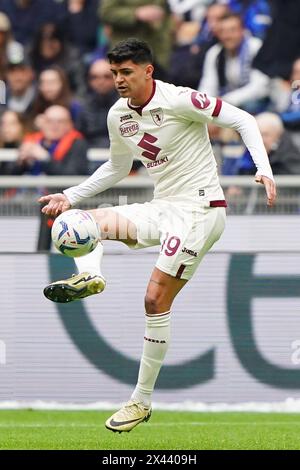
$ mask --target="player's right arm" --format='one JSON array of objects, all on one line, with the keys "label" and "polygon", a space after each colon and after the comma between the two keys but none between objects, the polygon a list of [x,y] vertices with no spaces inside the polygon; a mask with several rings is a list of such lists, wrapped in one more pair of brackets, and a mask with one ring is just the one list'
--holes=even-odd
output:
[{"label": "player's right arm", "polygon": [[133,158],[129,151],[119,137],[117,125],[118,121],[114,117],[112,109],[108,116],[108,125],[110,141],[110,159],[102,165],[88,178],[79,185],[68,188],[61,193],[51,194],[40,198],[39,202],[45,204],[42,209],[43,213],[50,216],[56,216],[60,213],[66,211],[79,202],[86,198],[91,197],[106,190],[128,175],[131,169]]}]

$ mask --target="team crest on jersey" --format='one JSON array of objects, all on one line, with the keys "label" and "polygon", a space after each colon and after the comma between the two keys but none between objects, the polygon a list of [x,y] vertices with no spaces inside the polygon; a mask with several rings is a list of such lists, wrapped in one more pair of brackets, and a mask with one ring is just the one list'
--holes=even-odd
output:
[{"label": "team crest on jersey", "polygon": [[155,108],[157,109],[150,110],[150,113],[152,118],[154,122],[157,126],[161,126],[163,122],[164,116],[163,109],[161,108]]},{"label": "team crest on jersey", "polygon": [[194,91],[196,92],[192,92],[191,96],[191,100],[194,106],[197,108],[202,110],[207,108],[210,104],[210,101],[205,93]]},{"label": "team crest on jersey", "polygon": [[122,137],[130,137],[136,134],[139,130],[139,126],[138,122],[134,121],[129,121],[120,125],[120,133]]}]

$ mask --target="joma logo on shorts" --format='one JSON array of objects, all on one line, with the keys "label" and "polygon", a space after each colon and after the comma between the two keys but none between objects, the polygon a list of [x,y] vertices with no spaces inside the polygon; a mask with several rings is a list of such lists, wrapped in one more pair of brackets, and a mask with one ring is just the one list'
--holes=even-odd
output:
[{"label": "joma logo on shorts", "polygon": [[188,249],[184,247],[182,250],[183,253],[186,253],[192,256],[197,257],[198,255],[198,253],[192,250]]}]

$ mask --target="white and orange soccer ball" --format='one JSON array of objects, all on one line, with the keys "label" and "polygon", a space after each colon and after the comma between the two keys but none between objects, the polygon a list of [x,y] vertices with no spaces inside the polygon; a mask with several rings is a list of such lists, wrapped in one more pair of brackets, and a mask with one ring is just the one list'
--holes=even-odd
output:
[{"label": "white and orange soccer ball", "polygon": [[78,257],[83,256],[93,251],[96,247],[100,239],[98,226],[94,218],[87,211],[76,209],[71,209],[59,215],[55,220],[51,232],[52,240],[56,248],[63,254],[69,257]]}]

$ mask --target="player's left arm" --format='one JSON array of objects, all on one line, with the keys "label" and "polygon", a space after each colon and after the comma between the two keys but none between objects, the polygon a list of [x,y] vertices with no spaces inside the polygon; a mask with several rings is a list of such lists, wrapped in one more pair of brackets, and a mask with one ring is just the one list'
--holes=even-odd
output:
[{"label": "player's left arm", "polygon": [[204,124],[213,123],[221,127],[231,128],[237,131],[241,136],[257,168],[257,172],[255,177],[255,181],[264,185],[266,190],[269,206],[274,206],[276,198],[276,187],[272,171],[269,160],[258,126],[254,117],[246,112],[217,98],[209,96],[205,93],[182,87],[177,87],[176,111],[179,118],[190,121],[200,122]]},{"label": "player's left arm", "polygon": [[269,206],[273,206],[275,204],[276,196],[276,186],[266,150],[256,121],[254,117],[248,113],[234,106],[222,101],[219,107],[220,107],[218,115],[213,117],[213,122],[218,126],[231,128],[237,131],[241,136],[245,145],[248,149],[257,169],[257,172],[255,176],[255,181],[264,185],[266,192]]}]

